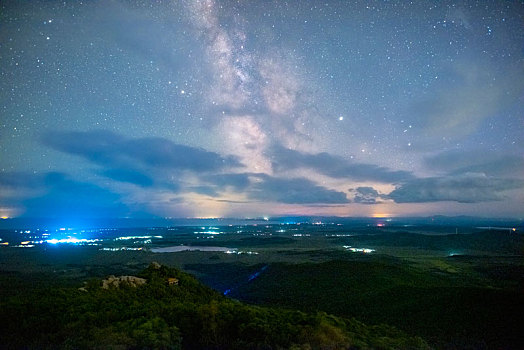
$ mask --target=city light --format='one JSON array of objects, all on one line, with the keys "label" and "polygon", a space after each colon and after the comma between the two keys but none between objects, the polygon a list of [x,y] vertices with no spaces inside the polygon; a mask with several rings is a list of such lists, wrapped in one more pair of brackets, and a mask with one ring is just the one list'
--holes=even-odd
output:
[{"label": "city light", "polygon": [[55,238],[46,240],[45,242],[51,244],[55,245],[56,244],[78,244],[91,243],[101,241],[98,239],[80,239],[72,237],[68,237],[68,238],[57,239]]},{"label": "city light", "polygon": [[367,248],[357,248],[349,246],[342,246],[346,249],[352,252],[358,252],[366,254],[371,253],[376,251],[375,249]]}]

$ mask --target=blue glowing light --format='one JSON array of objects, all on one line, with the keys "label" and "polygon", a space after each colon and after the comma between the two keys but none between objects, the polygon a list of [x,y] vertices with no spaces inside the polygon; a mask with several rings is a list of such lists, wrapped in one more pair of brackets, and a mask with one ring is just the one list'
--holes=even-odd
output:
[{"label": "blue glowing light", "polygon": [[258,271],[253,274],[249,277],[248,282],[249,282],[257,278],[261,273],[267,269],[268,265],[263,266],[259,271]]},{"label": "blue glowing light", "polygon": [[52,244],[60,244],[64,243],[69,244],[78,244],[91,243],[99,241],[99,239],[80,239],[72,237],[68,237],[68,238],[57,239],[55,238],[46,240],[47,243]]}]

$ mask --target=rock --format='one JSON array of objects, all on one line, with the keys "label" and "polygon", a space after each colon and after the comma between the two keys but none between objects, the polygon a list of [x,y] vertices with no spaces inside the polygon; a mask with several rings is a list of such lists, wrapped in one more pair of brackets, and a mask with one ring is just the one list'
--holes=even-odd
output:
[{"label": "rock", "polygon": [[133,276],[122,276],[116,277],[112,275],[102,281],[102,287],[103,289],[107,289],[111,287],[112,286],[116,288],[117,288],[123,283],[124,283],[132,287],[136,287],[138,286],[146,283],[146,279],[141,278]]}]

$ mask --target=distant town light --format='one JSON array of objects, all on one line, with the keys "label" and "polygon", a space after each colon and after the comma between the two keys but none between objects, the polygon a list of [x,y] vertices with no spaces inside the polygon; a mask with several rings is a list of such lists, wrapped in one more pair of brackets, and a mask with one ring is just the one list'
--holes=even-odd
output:
[{"label": "distant town light", "polygon": [[355,248],[350,246],[346,246],[345,244],[344,248],[352,252],[358,252],[366,254],[371,253],[376,251],[375,249],[367,248]]},{"label": "distant town light", "polygon": [[72,237],[67,237],[69,238],[57,239],[55,238],[44,241],[50,244],[59,244],[63,243],[70,244],[78,244],[91,243],[96,242],[101,240],[97,239],[80,239]]},{"label": "distant town light", "polygon": [[205,234],[218,235],[224,232],[208,231],[194,231],[194,234]]},{"label": "distant town light", "polygon": [[115,241],[118,240],[122,240],[139,239],[149,239],[153,236],[121,236],[123,237],[118,237],[114,239]]}]

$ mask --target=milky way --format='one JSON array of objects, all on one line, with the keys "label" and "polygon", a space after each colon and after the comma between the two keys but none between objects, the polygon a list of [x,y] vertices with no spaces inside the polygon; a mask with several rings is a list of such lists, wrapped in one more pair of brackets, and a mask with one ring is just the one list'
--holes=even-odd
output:
[{"label": "milky way", "polygon": [[1,217],[243,217],[289,215],[386,216],[429,215],[433,214],[524,217],[524,6],[518,2],[364,1],[360,2],[254,1],[112,1],[100,2],[2,1],[0,19],[0,213]]}]

